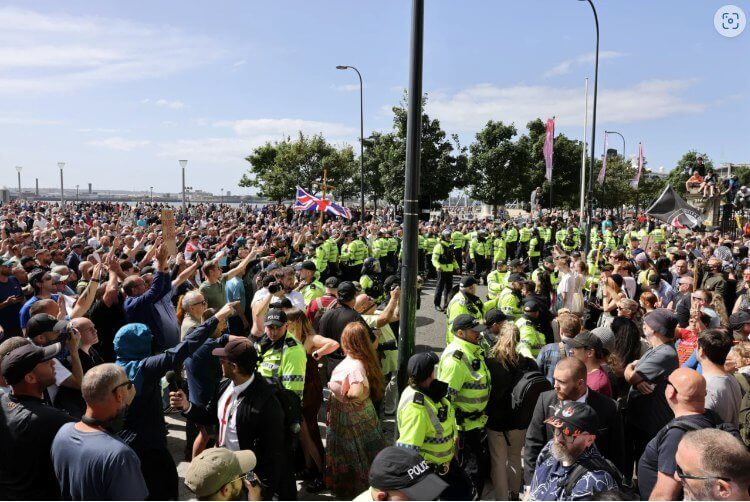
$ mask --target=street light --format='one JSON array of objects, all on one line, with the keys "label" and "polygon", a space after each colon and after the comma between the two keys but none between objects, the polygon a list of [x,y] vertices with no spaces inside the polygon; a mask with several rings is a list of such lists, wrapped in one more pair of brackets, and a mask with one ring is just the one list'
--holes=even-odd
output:
[{"label": "street light", "polygon": [[592,134],[590,155],[588,187],[588,209],[586,229],[587,234],[585,240],[585,256],[587,256],[591,248],[591,228],[593,208],[593,168],[595,161],[596,116],[597,112],[598,67],[599,63],[599,53],[600,35],[598,17],[595,7],[592,0],[578,0],[588,2],[593,12],[594,16],[596,31],[595,75],[594,80],[593,114],[592,119]]},{"label": "street light", "polygon": [[150,201],[153,205],[153,186],[150,186]]},{"label": "street light", "polygon": [[18,180],[18,187],[19,199],[21,196],[21,176],[22,166],[16,166],[15,168],[17,172]]},{"label": "street light", "polygon": [[60,188],[61,206],[63,206],[65,201],[64,200],[64,187],[63,174],[63,170],[65,166],[65,162],[58,162],[58,166],[60,170]]},{"label": "street light", "polygon": [[[616,131],[606,131],[605,129],[605,134],[615,134],[621,137],[621,138],[623,142],[623,147],[622,156],[624,160],[626,157],[626,145],[624,136],[620,133]],[[606,151],[605,154],[606,156]]]},{"label": "street light", "polygon": [[342,65],[338,65],[335,67],[339,70],[343,70],[352,69],[357,73],[360,84],[360,200],[361,210],[360,221],[365,222],[365,210],[364,187],[364,172],[363,155],[364,145],[363,122],[363,83],[361,74],[358,69],[352,66]]},{"label": "street light", "polygon": [[179,165],[181,166],[182,170],[182,204],[183,212],[187,211],[186,210],[185,179],[185,169],[188,161],[186,160],[179,160]]}]

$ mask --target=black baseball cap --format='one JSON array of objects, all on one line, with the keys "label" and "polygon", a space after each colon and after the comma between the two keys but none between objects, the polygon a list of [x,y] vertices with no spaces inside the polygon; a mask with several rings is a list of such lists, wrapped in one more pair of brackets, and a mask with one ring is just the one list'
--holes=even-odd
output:
[{"label": "black baseball cap", "polygon": [[353,300],[357,293],[357,289],[351,281],[343,281],[339,283],[337,291],[338,298],[343,301],[348,301]]},{"label": "black baseball cap", "polygon": [[305,260],[307,261],[302,262],[300,268],[303,269],[315,272],[316,270],[317,272],[317,268],[314,262],[310,260]]},{"label": "black baseball cap", "polygon": [[32,344],[23,345],[13,350],[4,356],[1,364],[0,369],[4,378],[9,385],[14,385],[22,381],[26,374],[30,373],[39,363],[52,359],[60,353],[61,344],[57,343],[48,346],[42,347]]},{"label": "black baseball cap", "polygon": [[603,351],[603,344],[600,338],[589,331],[584,331],[571,338],[566,341],[568,348],[577,348],[594,349],[598,351]]},{"label": "black baseball cap", "polygon": [[538,302],[534,300],[531,300],[524,302],[524,306],[523,308],[524,312],[528,313],[537,312],[537,313],[541,312],[541,308]]},{"label": "black baseball cap", "polygon": [[501,310],[497,309],[490,309],[485,315],[485,321],[487,326],[490,326],[494,324],[506,321],[508,319],[506,315]]},{"label": "black baseball cap", "polygon": [[465,288],[478,284],[478,283],[477,279],[472,276],[464,276],[463,278],[462,276],[460,283],[460,287]]},{"label": "black baseball cap", "polygon": [[225,358],[232,362],[237,363],[247,361],[257,365],[258,357],[257,352],[251,341],[246,338],[231,339],[224,347],[217,348],[212,350],[212,355]]},{"label": "black baseball cap", "polygon": [[508,275],[507,280],[508,283],[513,282],[521,282],[525,280],[523,276],[521,274],[513,273]]},{"label": "black baseball cap", "polygon": [[57,318],[45,313],[40,313],[31,317],[27,323],[26,332],[26,337],[31,339],[46,332],[50,332],[53,331],[59,333],[63,332],[70,321],[62,320],[58,321]]},{"label": "black baseball cap", "polygon": [[284,297],[270,303],[269,307],[272,309],[282,309],[286,308],[289,309],[293,308],[293,304],[289,298]]},{"label": "black baseball cap", "polygon": [[598,429],[598,418],[595,411],[588,404],[576,402],[572,402],[565,405],[557,407],[553,415],[543,422],[557,429],[561,429],[563,434],[570,437],[576,437],[585,432],[592,434],[596,434]]},{"label": "black baseball cap", "polygon": [[515,267],[520,266],[523,264],[521,260],[517,259],[514,259],[509,262],[509,266],[511,267]]},{"label": "black baseball cap", "polygon": [[477,332],[482,332],[486,330],[486,325],[480,323],[477,319],[472,316],[468,314],[462,314],[453,319],[452,326],[453,332],[457,332],[459,329],[464,330],[469,330]]},{"label": "black baseball cap", "polygon": [[411,377],[418,383],[423,381],[432,375],[435,365],[439,363],[439,359],[435,353],[431,352],[414,354],[408,361],[407,366],[407,374]]},{"label": "black baseball cap", "polygon": [[287,322],[287,318],[286,314],[283,310],[276,308],[270,308],[266,314],[264,320],[264,326],[281,326]]},{"label": "black baseball cap", "polygon": [[399,490],[412,500],[436,500],[449,485],[435,474],[423,458],[415,450],[393,446],[387,447],[380,451],[371,464],[368,479],[370,486],[379,490]]},{"label": "black baseball cap", "polygon": [[334,276],[327,278],[324,284],[327,288],[335,289],[338,288],[339,284],[339,279]]},{"label": "black baseball cap", "polygon": [[743,325],[750,323],[750,313],[746,311],[741,310],[735,313],[734,313],[729,316],[729,320],[730,326],[733,331],[737,331],[741,330]]}]

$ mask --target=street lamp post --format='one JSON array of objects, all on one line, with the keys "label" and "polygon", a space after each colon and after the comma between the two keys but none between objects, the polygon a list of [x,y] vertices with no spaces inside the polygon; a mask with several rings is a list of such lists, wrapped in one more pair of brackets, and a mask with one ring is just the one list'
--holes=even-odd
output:
[{"label": "street lamp post", "polygon": [[15,168],[17,172],[18,180],[18,189],[19,199],[21,196],[21,191],[22,193],[21,184],[21,176],[22,166],[16,166]]},{"label": "street lamp post", "polygon": [[[605,129],[605,134],[615,134],[621,137],[623,144],[623,148],[622,155],[623,159],[626,159],[626,144],[624,136],[620,133],[616,131],[606,131]],[[605,154],[606,156],[606,151]]]},{"label": "street lamp post", "polygon": [[64,206],[65,201],[64,198],[64,189],[63,170],[65,166],[65,162],[58,162],[58,166],[60,171],[60,188],[61,206]]},{"label": "street lamp post", "polygon": [[588,208],[586,230],[587,234],[585,240],[586,244],[584,250],[587,257],[591,247],[591,230],[593,207],[593,172],[595,160],[595,149],[596,127],[598,78],[600,34],[598,18],[597,12],[592,0],[578,0],[588,2],[593,12],[594,16],[596,31],[595,75],[594,80],[593,112],[592,117],[592,134],[590,155],[588,187]]},{"label": "street lamp post", "polygon": [[187,211],[186,210],[186,206],[185,183],[185,169],[188,161],[186,160],[179,160],[179,163],[182,169],[182,204],[183,212]]},{"label": "street lamp post", "polygon": [[153,186],[150,186],[150,201],[152,205],[153,203]]},{"label": "street lamp post", "polygon": [[360,207],[361,212],[360,221],[365,222],[365,210],[364,187],[364,175],[363,154],[364,148],[363,119],[363,83],[361,74],[358,69],[352,66],[340,65],[335,67],[340,70],[352,69],[357,73],[360,84]]}]

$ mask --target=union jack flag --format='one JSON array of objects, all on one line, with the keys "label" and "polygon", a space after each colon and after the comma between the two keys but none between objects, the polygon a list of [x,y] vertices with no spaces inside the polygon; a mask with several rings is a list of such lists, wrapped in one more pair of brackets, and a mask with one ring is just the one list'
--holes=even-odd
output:
[{"label": "union jack flag", "polygon": [[350,210],[327,199],[323,199],[312,195],[300,187],[297,187],[296,198],[294,209],[304,211],[322,211],[332,215],[342,217],[347,219],[351,219],[352,215]]}]

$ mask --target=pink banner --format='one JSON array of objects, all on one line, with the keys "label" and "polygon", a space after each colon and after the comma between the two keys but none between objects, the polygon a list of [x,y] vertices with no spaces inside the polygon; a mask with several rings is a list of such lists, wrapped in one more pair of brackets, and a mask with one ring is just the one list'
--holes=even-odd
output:
[{"label": "pink banner", "polygon": [[551,181],[552,177],[553,162],[554,134],[554,118],[547,120],[546,127],[545,143],[544,144],[543,151],[546,167],[546,179]]},{"label": "pink banner", "polygon": [[637,172],[635,176],[630,182],[632,189],[637,189],[638,187],[643,168],[643,157],[644,159],[643,151],[643,147],[642,143],[639,143],[639,149],[638,168]]}]

